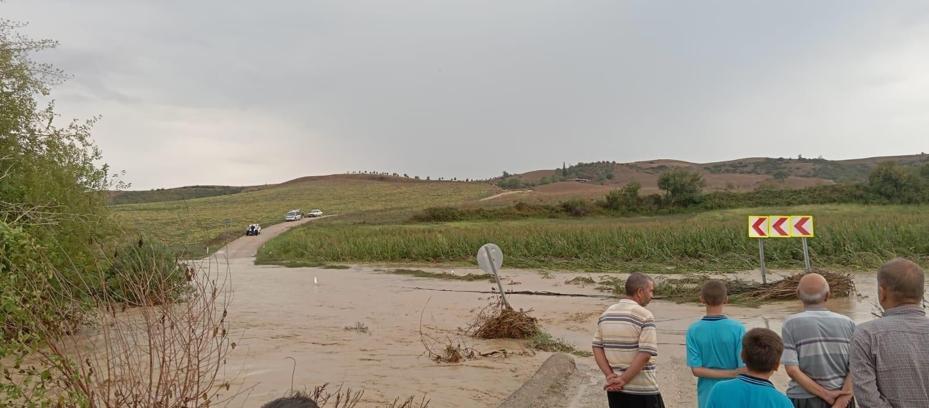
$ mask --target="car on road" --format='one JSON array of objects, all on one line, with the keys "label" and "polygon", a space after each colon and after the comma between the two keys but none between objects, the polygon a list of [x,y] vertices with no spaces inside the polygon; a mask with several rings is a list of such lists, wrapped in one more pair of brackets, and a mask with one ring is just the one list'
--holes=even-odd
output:
[{"label": "car on road", "polygon": [[288,212],[285,217],[285,221],[296,221],[302,219],[302,212],[298,209],[293,209]]},{"label": "car on road", "polygon": [[323,215],[323,212],[319,209],[313,209],[307,213],[307,216],[312,217],[319,217]]},{"label": "car on road", "polygon": [[247,227],[245,235],[248,236],[255,236],[260,235],[261,230],[261,226],[258,224],[251,224]]}]

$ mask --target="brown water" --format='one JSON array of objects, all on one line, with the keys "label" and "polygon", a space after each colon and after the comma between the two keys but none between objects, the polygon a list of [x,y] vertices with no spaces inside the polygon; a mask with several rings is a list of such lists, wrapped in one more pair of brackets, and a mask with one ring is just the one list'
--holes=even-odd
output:
[{"label": "brown water", "polygon": [[[490,291],[490,282],[463,282],[390,275],[365,266],[342,270],[254,266],[250,257],[228,259],[235,295],[230,314],[237,348],[229,355],[229,373],[237,375],[236,383],[248,391],[234,401],[233,406],[257,406],[294,388],[300,390],[324,383],[341,384],[365,392],[365,402],[382,402],[396,398],[427,393],[434,407],[493,407],[523,383],[538,367],[549,353],[481,358],[458,364],[437,364],[425,356],[420,334],[421,312],[426,332],[485,352],[500,349],[525,352],[524,342],[512,340],[496,341],[477,340],[457,334],[490,299],[488,294],[428,290]],[[660,348],[658,360],[660,384],[667,406],[687,406],[695,403],[695,381],[685,363],[684,334],[689,324],[704,314],[700,305],[655,301],[648,306],[658,321]],[[557,297],[510,295],[513,307],[533,310],[532,315],[539,318],[545,330],[587,351],[598,315],[616,299],[588,297]],[[594,289],[563,284],[572,277],[593,274],[558,273],[548,280],[537,272],[504,270],[504,280],[513,282],[507,289],[603,295]],[[747,327],[768,327],[778,332],[785,316],[802,310],[798,302],[781,302],[759,308],[729,307],[726,314],[743,321]],[[578,358],[581,376],[574,406],[605,406],[593,358]],[[830,308],[860,321],[872,319],[871,297],[830,300]],[[873,275],[855,275],[860,291],[868,296],[875,292]],[[344,329],[358,322],[369,327],[369,334]],[[786,385],[787,375],[780,371],[773,380],[781,389]],[[460,270],[456,273],[480,272],[473,270]]]}]

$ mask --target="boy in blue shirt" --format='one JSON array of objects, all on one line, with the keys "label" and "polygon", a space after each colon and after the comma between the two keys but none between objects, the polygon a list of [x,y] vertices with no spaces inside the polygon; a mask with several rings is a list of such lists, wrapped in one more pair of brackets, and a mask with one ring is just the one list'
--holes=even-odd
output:
[{"label": "boy in blue shirt", "polygon": [[742,338],[746,330],[743,324],[736,320],[727,318],[723,313],[723,306],[727,301],[727,289],[724,282],[717,280],[708,280],[701,290],[700,300],[706,307],[706,316],[690,325],[686,335],[687,363],[697,380],[698,408],[705,408],[708,395],[715,384],[724,380],[734,378],[740,373],[739,369],[743,367],[740,355],[742,348]]},{"label": "boy in blue shirt", "polygon": [[793,404],[786,396],[775,389],[769,379],[778,368],[781,355],[783,351],[783,344],[778,334],[766,328],[754,328],[746,333],[742,341],[742,358],[746,367],[746,374],[741,374],[735,379],[727,380],[717,383],[711,390],[706,402],[706,408],[739,408],[743,407],[762,408],[793,408]]}]

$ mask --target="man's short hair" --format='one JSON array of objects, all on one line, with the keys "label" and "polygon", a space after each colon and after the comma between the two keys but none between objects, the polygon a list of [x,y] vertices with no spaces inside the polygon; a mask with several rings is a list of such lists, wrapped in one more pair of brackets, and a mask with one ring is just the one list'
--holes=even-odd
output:
[{"label": "man's short hair", "polygon": [[771,330],[764,328],[755,328],[750,330],[743,336],[742,343],[743,349],[742,354],[742,358],[746,366],[749,370],[761,373],[771,372],[777,369],[783,350],[783,343],[778,334]]},{"label": "man's short hair", "polygon": [[710,306],[718,306],[724,304],[727,298],[727,286],[723,281],[714,279],[705,282],[701,290],[701,296],[706,304]]},{"label": "man's short hair", "polygon": [[893,295],[897,300],[921,302],[924,295],[925,273],[918,265],[913,262],[903,258],[896,258],[884,264],[878,271],[878,284]]},{"label": "man's short hair", "polygon": [[300,392],[298,392],[290,396],[278,398],[263,405],[262,408],[319,408],[318,404],[311,398],[305,394]]},{"label": "man's short hair", "polygon": [[634,272],[628,276],[625,282],[625,287],[624,291],[627,296],[634,296],[639,289],[647,289],[649,282],[653,283],[653,280],[645,274]]}]

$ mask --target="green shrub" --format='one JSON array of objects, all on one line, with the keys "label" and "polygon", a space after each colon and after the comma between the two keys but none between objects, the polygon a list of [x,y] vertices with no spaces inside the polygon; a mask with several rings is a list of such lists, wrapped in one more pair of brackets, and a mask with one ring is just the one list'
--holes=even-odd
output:
[{"label": "green shrub", "polygon": [[593,207],[589,201],[580,199],[571,199],[561,203],[561,207],[564,212],[572,216],[579,217],[584,216],[589,214],[593,211]]},{"label": "green shrub", "polygon": [[463,219],[462,211],[456,208],[450,207],[430,207],[412,216],[411,220],[415,222],[447,222],[458,221]]},{"label": "green shrub", "polygon": [[705,181],[699,173],[685,169],[679,168],[674,168],[660,175],[658,181],[658,187],[665,192],[667,202],[672,206],[685,206],[693,204],[699,201],[702,189],[705,185]]},{"label": "green shrub", "polygon": [[166,246],[158,241],[139,239],[138,241],[118,248],[112,264],[105,273],[103,285],[107,296],[114,301],[131,305],[154,305],[166,303],[181,298],[185,292],[190,278],[188,270],[178,262],[174,253]]}]

